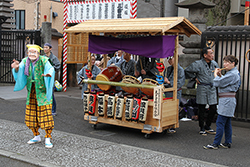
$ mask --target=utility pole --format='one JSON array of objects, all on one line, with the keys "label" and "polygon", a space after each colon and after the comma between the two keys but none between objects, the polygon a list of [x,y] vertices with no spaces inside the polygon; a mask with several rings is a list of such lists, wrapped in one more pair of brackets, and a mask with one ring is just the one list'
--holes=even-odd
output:
[{"label": "utility pole", "polygon": [[165,0],[161,0],[161,17],[165,17]]}]

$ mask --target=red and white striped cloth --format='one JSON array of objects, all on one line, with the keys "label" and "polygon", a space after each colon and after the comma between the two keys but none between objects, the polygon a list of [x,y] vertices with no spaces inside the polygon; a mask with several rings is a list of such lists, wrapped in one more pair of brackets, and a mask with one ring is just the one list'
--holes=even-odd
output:
[{"label": "red and white striped cloth", "polygon": [[64,32],[63,33],[63,81],[62,85],[63,87],[63,91],[66,91],[67,89],[67,63],[66,65],[67,57],[67,35],[65,31],[66,30],[67,22],[67,4],[68,3],[64,2],[64,13],[63,28]]}]

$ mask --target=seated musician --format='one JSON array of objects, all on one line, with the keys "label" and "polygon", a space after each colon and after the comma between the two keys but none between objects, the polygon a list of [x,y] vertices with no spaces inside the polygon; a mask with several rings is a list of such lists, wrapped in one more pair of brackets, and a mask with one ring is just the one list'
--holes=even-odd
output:
[{"label": "seated musician", "polygon": [[[87,64],[86,66],[85,66],[78,72],[77,77],[78,84],[82,84],[82,99],[83,97],[84,91],[88,90],[87,89],[88,84],[84,83],[82,83],[83,78],[84,79],[87,79],[88,78],[86,73],[86,69],[90,70],[89,69],[88,65]],[[92,54],[91,57],[91,68],[90,66],[92,75],[91,78],[93,80],[95,80],[96,77],[101,71],[95,64],[96,59],[94,54]],[[94,84],[92,85],[91,86],[91,90],[96,89],[94,88],[98,88],[98,86]]]},{"label": "seated musician", "polygon": [[129,53],[124,52],[124,58],[125,62],[124,60],[121,64],[118,65],[122,71],[123,75],[129,75],[133,76],[134,75],[135,65],[136,62],[132,59],[131,58],[131,54]]},{"label": "seated musician", "polygon": [[110,65],[114,65],[119,66],[124,60],[123,56],[124,52],[121,50],[119,50],[116,52],[116,56],[113,57],[108,61],[107,66],[108,68]]},{"label": "seated musician", "polygon": [[160,74],[159,73],[159,72],[156,67],[156,60],[158,59],[154,58],[150,58],[142,56],[140,56],[138,61],[137,62],[136,66],[136,70],[134,74],[136,78],[137,77],[140,77],[141,75],[142,79],[148,78],[153,79],[155,80],[156,79],[156,75]]},{"label": "seated musician", "polygon": [[102,71],[104,67],[104,56],[102,53],[100,56],[96,56],[96,58],[95,65],[101,69]]}]

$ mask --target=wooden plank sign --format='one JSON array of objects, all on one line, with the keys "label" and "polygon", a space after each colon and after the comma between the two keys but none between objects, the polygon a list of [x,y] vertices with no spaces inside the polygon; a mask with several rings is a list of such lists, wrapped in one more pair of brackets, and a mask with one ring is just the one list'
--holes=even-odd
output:
[{"label": "wooden plank sign", "polygon": [[153,118],[156,119],[161,119],[161,109],[162,93],[161,89],[162,87],[160,86],[156,86],[158,87],[154,87],[154,91],[153,102]]},{"label": "wooden plank sign", "polygon": [[67,64],[84,63],[82,64],[87,63],[88,47],[88,34],[86,33],[80,33],[76,34],[72,33],[68,33],[67,35],[68,39],[67,48],[68,52],[67,57]]}]

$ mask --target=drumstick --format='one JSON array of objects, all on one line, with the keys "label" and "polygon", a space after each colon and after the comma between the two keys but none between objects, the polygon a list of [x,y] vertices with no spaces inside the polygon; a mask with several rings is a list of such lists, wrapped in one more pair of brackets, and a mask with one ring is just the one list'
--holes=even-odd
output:
[{"label": "drumstick", "polygon": [[141,71],[143,68],[142,63],[140,58]]},{"label": "drumstick", "polygon": [[136,66],[136,61],[134,64],[134,68],[135,70],[133,71],[137,71]]},{"label": "drumstick", "polygon": [[[219,70],[225,70],[227,68],[222,68]],[[214,72],[216,70],[211,71]]]}]

